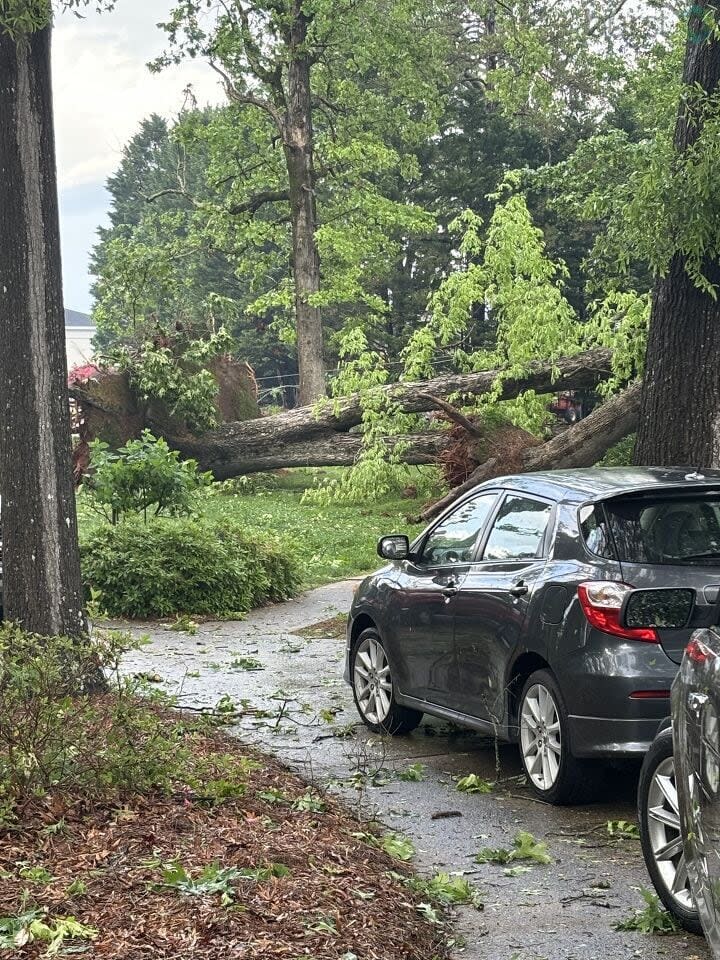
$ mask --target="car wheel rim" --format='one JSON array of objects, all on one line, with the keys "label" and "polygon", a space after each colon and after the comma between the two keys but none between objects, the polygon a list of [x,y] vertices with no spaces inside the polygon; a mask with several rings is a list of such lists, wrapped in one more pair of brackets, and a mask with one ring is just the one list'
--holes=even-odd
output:
[{"label": "car wheel rim", "polygon": [[389,664],[383,647],[378,641],[372,638],[366,638],[359,645],[355,656],[354,667],[354,687],[359,709],[363,717],[370,723],[380,724],[386,719],[391,709],[392,687]]},{"label": "car wheel rim", "polygon": [[680,824],[678,797],[676,787],[674,761],[673,757],[669,757],[660,763],[654,772],[648,793],[647,820],[649,841],[658,872],[665,887],[672,898],[685,909],[694,909],[694,903],[689,885]]},{"label": "car wheel rim", "polygon": [[562,751],[562,742],[559,712],[553,697],[549,690],[542,684],[535,684],[528,689],[521,708],[520,729],[521,751],[526,772],[534,786],[541,791],[548,791],[554,786],[559,774]]}]

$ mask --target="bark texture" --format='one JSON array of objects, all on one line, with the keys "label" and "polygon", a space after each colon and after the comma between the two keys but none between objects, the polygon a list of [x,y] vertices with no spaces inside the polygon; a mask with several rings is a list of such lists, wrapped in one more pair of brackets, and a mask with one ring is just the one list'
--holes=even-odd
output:
[{"label": "bark texture", "polygon": [[[350,465],[360,448],[360,435],[347,433],[362,422],[362,409],[358,396],[327,402],[324,407],[311,406],[240,423],[230,423],[202,436],[166,436],[167,441],[184,456],[196,459],[203,470],[208,470],[220,479],[287,466]],[[610,371],[610,352],[603,348],[568,358],[563,358],[554,365],[537,362],[526,376],[503,382],[502,399],[509,399],[530,388],[543,392],[572,388],[588,388],[607,378]],[[497,371],[486,371],[478,374],[445,376],[426,381],[403,383],[384,388],[405,412],[420,413],[436,410],[436,399],[456,395],[479,395],[490,391],[497,378]],[[447,441],[447,435],[435,434],[419,446],[412,447],[408,455],[424,458],[407,460],[416,463],[431,463],[430,448],[438,455]],[[81,394],[74,390],[74,395],[84,403],[92,403],[92,393]]]},{"label": "bark texture", "polygon": [[[635,463],[649,465],[678,465],[696,468],[720,466],[720,380],[715,359],[720,355],[720,303],[698,288],[685,270],[685,256],[676,252],[665,276],[658,279],[654,290],[646,359],[646,367],[635,455]],[[683,76],[685,88],[699,88],[710,94],[717,93],[720,78],[720,45],[703,23],[706,12],[714,10],[714,3],[694,3],[689,21]],[[683,98],[679,107],[674,140],[675,151],[680,156],[696,141],[702,131],[703,117],[693,97]],[[704,264],[705,275],[716,286],[720,284],[720,268],[716,261]]]},{"label": "bark texture", "polygon": [[85,630],[71,461],[66,361],[50,65],[50,27],[17,42],[0,33],[0,351],[0,492],[2,496],[2,523],[5,616],[42,635],[78,636]]},{"label": "bark texture", "polygon": [[287,167],[292,231],[293,263],[299,380],[299,404],[309,404],[326,394],[322,325],[320,309],[309,301],[320,291],[320,261],[315,235],[316,221],[315,177],[313,168],[314,150],[311,87],[311,61],[306,48],[309,19],[303,10],[302,0],[294,0],[289,46],[290,58],[288,69],[288,106],[285,118],[284,147]]}]

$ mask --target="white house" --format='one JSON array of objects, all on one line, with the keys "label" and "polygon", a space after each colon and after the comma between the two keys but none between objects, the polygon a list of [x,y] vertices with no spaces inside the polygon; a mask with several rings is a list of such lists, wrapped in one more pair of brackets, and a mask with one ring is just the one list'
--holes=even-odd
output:
[{"label": "white house", "polygon": [[66,347],[67,353],[68,369],[91,362],[93,356],[92,339],[96,330],[94,323],[89,315],[75,311],[66,309],[65,314]]}]

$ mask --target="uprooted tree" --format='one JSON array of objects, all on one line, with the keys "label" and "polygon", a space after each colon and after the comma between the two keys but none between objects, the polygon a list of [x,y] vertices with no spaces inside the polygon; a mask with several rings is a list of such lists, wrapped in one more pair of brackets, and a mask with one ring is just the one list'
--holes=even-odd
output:
[{"label": "uprooted tree", "polygon": [[[407,464],[438,464],[460,430],[469,453],[464,484],[447,496],[451,499],[468,485],[507,472],[564,467],[590,466],[601,459],[606,450],[636,428],[640,387],[635,383],[595,410],[586,418],[544,444],[528,432],[507,424],[494,429],[484,429],[481,419],[466,417],[447,398],[479,398],[494,390],[499,372],[494,370],[473,374],[457,374],[375,388],[405,414],[439,414],[439,418],[427,418],[424,432],[386,437],[389,452],[397,451],[398,459]],[[162,433],[169,444],[219,479],[286,467],[353,465],[360,455],[364,436],[357,430],[363,419],[362,396],[355,394],[312,407],[303,407],[270,416],[224,422],[212,430],[197,435],[172,423],[156,405],[145,406],[141,425]],[[502,380],[499,400],[509,400],[530,389],[543,394],[555,390],[593,388],[611,375],[611,355],[608,349],[599,348],[549,363],[532,363],[524,376]],[[91,422],[115,425],[119,429],[139,429],[140,420],[129,422],[123,400],[128,393],[110,393],[102,376],[92,376],[72,382],[71,393]],[[454,427],[448,431],[447,419]]]}]

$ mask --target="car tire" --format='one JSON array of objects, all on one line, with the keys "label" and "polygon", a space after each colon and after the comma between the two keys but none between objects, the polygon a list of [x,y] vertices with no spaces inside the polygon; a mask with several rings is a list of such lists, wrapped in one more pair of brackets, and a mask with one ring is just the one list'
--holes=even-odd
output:
[{"label": "car tire", "polygon": [[589,796],[595,781],[596,765],[576,759],[570,752],[568,714],[556,679],[549,670],[537,670],[525,681],[520,697],[518,715],[519,741],[521,761],[529,786],[536,797],[554,805],[566,805],[579,802]]},{"label": "car tire", "polygon": [[364,723],[375,733],[394,735],[407,734],[416,728],[422,720],[422,712],[398,704],[395,698],[394,687],[388,658],[380,635],[376,629],[368,628],[361,632],[353,645],[351,659],[351,681],[355,704]]},{"label": "car tire", "polygon": [[[672,730],[668,727],[656,737],[642,765],[638,789],[638,816],[643,854],[646,866],[658,896],[666,908],[687,931],[702,935],[702,928],[698,912],[693,902],[686,879],[684,856],[680,849],[675,856],[667,857],[668,845],[682,841],[674,778]],[[673,889],[679,874],[683,886],[679,889]],[[664,851],[663,856],[657,857],[660,851]]]}]

